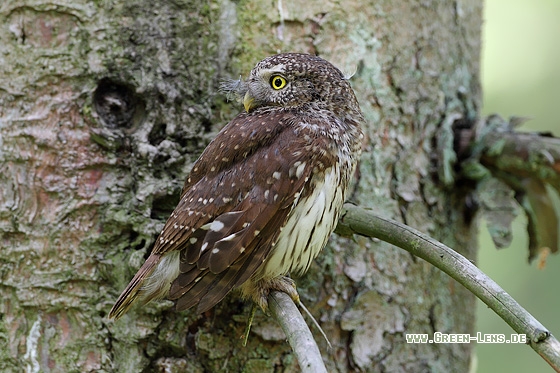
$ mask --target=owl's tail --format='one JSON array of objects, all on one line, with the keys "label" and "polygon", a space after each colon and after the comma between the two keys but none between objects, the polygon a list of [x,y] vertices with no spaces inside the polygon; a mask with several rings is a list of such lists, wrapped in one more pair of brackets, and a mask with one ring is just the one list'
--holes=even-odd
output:
[{"label": "owl's tail", "polygon": [[133,305],[140,297],[145,304],[146,300],[144,288],[144,283],[150,276],[160,261],[161,255],[149,255],[149,257],[124,290],[119,297],[109,313],[108,317],[117,320],[123,316]]}]

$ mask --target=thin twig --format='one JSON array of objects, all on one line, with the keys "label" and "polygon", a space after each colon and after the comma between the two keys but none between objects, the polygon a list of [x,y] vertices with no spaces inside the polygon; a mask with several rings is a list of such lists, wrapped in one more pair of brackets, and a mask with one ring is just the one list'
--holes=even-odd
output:
[{"label": "thin twig", "polygon": [[522,307],[507,293],[466,258],[439,242],[406,225],[378,216],[362,208],[349,204],[345,204],[342,216],[339,220],[336,232],[346,236],[358,234],[370,237],[375,237],[399,247],[425,260],[446,273],[464,286],[486,304],[518,333],[527,335],[529,345],[556,371],[560,373],[560,342],[538,321]]},{"label": "thin twig", "polygon": [[303,317],[290,296],[283,292],[273,291],[269,296],[269,310],[280,325],[284,332],[295,354],[303,373],[325,373],[327,372],[318,347]]}]

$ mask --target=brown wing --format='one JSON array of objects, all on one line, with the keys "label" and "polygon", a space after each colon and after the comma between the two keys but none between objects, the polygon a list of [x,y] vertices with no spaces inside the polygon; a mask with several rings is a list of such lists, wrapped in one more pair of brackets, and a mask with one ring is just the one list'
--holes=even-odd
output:
[{"label": "brown wing", "polygon": [[[197,311],[203,312],[218,303],[230,290],[246,281],[263,263],[296,201],[305,191],[313,172],[320,172],[329,165],[326,156],[320,151],[312,152],[312,147],[320,145],[321,140],[297,132],[291,122],[295,119],[289,113],[283,116],[277,115],[265,123],[260,116],[255,116],[250,124],[244,123],[233,136],[240,136],[249,142],[258,131],[274,134],[253,149],[240,153],[236,163],[231,167],[224,170],[212,180],[206,175],[196,184],[185,190],[183,198],[190,200],[193,187],[198,189],[200,185],[218,185],[221,189],[212,193],[220,198],[233,199],[230,208],[221,211],[194,232],[190,239],[196,236],[196,243],[184,249],[181,254],[180,274],[172,284],[168,297],[177,301],[177,309],[183,310],[198,304]],[[268,130],[267,125],[275,125],[275,129]],[[245,131],[254,123],[258,126]]]},{"label": "brown wing", "polygon": [[[163,255],[171,251],[188,249],[190,258],[200,252],[194,249],[202,247],[203,243],[197,240],[194,244],[186,241],[211,233],[210,227],[202,227],[222,214],[235,211],[237,207],[257,185],[261,185],[261,179],[267,168],[272,168],[289,160],[283,159],[274,160],[277,156],[264,154],[274,149],[273,144],[280,145],[290,139],[290,120],[294,118],[288,112],[281,115],[263,110],[262,114],[240,114],[218,133],[195,163],[184,185],[180,201],[166,223],[151,253]],[[229,223],[233,222],[230,215]],[[267,180],[272,182],[277,180],[265,179]]]}]

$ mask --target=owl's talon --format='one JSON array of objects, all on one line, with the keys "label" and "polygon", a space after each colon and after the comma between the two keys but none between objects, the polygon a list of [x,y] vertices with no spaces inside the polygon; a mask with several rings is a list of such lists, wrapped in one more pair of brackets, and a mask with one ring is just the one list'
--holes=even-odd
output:
[{"label": "owl's talon", "polygon": [[257,287],[253,295],[253,306],[246,331],[245,338],[245,343],[246,343],[256,307],[257,304],[266,315],[270,315],[268,311],[268,297],[271,291],[279,291],[288,295],[293,301],[311,320],[313,324],[321,334],[327,343],[329,350],[333,348],[326,334],[313,316],[303,304],[297,291],[295,282],[290,278],[286,276],[280,276],[269,280],[262,280],[257,283]]},{"label": "owl's talon", "polygon": [[296,288],[295,282],[290,278],[286,276],[281,276],[268,280],[262,280],[257,285],[257,289],[254,294],[253,301],[262,309],[264,313],[268,315],[268,297],[271,291],[276,290],[285,293],[290,296],[293,301],[297,304],[300,304],[300,298]]}]

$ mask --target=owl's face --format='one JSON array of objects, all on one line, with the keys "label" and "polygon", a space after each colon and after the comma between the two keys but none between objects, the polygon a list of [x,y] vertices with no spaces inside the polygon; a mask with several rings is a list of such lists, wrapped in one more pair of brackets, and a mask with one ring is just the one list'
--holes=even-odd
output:
[{"label": "owl's face", "polygon": [[299,107],[313,102],[319,107],[327,108],[337,101],[337,97],[346,97],[347,92],[352,90],[341,71],[328,62],[315,56],[304,54],[288,53],[269,57],[263,60],[254,67],[246,81],[240,84],[236,94],[241,96],[246,110],[250,111],[260,107]]}]

